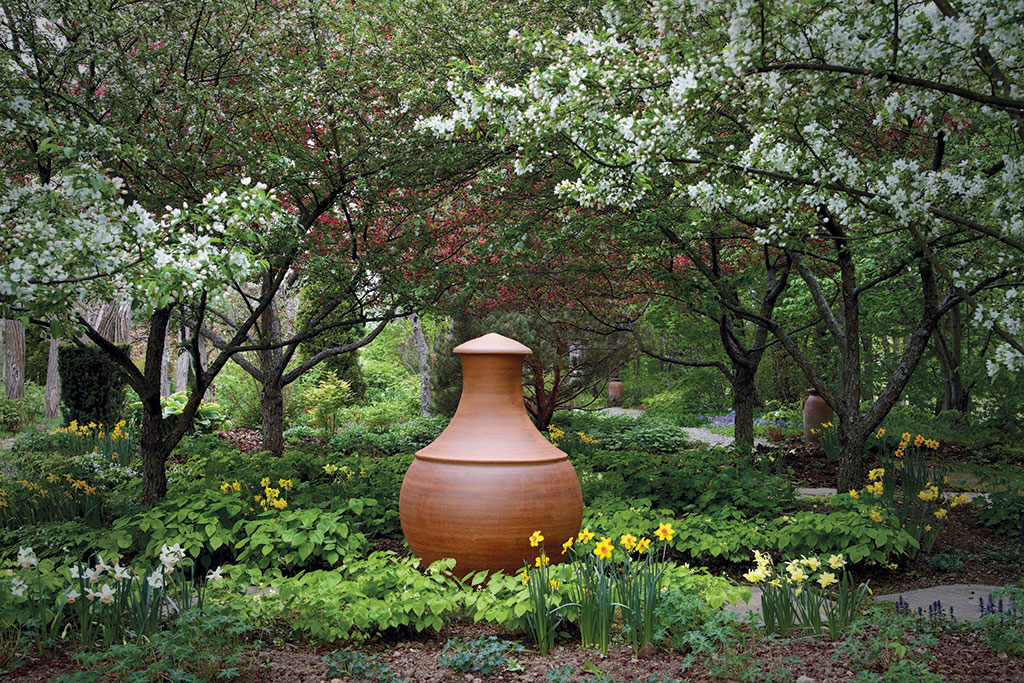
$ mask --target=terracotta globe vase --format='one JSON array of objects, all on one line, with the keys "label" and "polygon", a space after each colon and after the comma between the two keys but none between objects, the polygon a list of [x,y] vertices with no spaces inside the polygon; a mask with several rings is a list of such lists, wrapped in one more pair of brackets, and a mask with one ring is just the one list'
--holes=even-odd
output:
[{"label": "terracotta globe vase", "polygon": [[404,478],[399,500],[400,522],[411,551],[426,564],[447,556],[456,559],[455,573],[461,576],[480,570],[517,572],[539,555],[540,547],[531,547],[528,538],[539,529],[545,537],[545,550],[552,564],[562,560],[561,544],[579,531],[582,515],[582,497],[578,478],[565,453],[553,446],[535,427],[524,408],[521,383],[523,359],[532,351],[520,343],[492,332],[455,348],[463,367],[463,388],[459,406],[450,424],[434,442],[418,451]]},{"label": "terracotta globe vase", "polygon": [[[820,444],[821,440],[820,433],[823,424],[832,422],[834,418],[834,411],[820,394],[814,389],[807,389],[807,395],[803,401],[803,414],[804,438],[807,443]],[[812,429],[818,433],[812,433]]]}]

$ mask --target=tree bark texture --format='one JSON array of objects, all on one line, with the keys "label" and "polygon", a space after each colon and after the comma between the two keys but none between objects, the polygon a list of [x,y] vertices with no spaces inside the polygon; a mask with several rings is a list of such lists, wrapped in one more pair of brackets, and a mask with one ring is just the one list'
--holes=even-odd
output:
[{"label": "tree bark texture", "polygon": [[59,340],[51,337],[49,341],[48,358],[46,378],[44,408],[44,417],[48,419],[60,417],[61,381],[58,364],[58,356]]},{"label": "tree bark texture", "polygon": [[11,399],[20,399],[24,397],[25,368],[25,330],[22,322],[8,319],[5,323],[5,341],[6,361],[5,382],[6,398]]},{"label": "tree bark texture", "polygon": [[432,400],[430,382],[429,346],[426,340],[419,317],[413,313],[409,319],[412,332],[413,345],[417,355],[421,382],[421,392],[420,397],[421,415],[429,416],[432,406]]}]

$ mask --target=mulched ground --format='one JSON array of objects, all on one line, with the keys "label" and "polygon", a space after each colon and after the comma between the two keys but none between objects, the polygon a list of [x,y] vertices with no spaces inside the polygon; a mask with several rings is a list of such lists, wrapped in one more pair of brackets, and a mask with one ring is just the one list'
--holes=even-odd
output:
[{"label": "mulched ground", "polygon": [[[870,646],[843,652],[841,644],[821,639],[788,639],[752,637],[741,642],[738,650],[710,659],[703,658],[684,669],[687,653],[657,650],[638,656],[625,645],[612,644],[607,657],[574,645],[560,645],[544,657],[528,652],[515,655],[516,671],[500,670],[485,675],[478,672],[462,673],[441,666],[436,659],[449,638],[471,639],[485,634],[511,640],[516,636],[495,627],[454,622],[438,634],[417,635],[385,644],[368,645],[365,650],[387,664],[402,681],[421,683],[512,683],[522,681],[550,681],[546,673],[565,666],[575,672],[566,682],[595,681],[592,672],[598,669],[617,683],[646,681],[652,675],[691,681],[769,680],[794,681],[805,675],[818,683],[847,682],[866,669],[880,673],[885,669],[885,659],[871,661]],[[908,656],[917,660],[928,658],[928,668],[952,683],[1005,683],[1024,680],[1024,659],[995,653],[982,642],[978,634],[955,627],[936,633],[937,643],[924,647],[907,641]],[[325,659],[334,649],[287,644],[246,654],[241,683],[308,683],[328,681]],[[47,659],[34,661],[4,679],[29,682],[44,681],[75,670],[69,658],[61,652]],[[337,678],[335,682],[359,681],[363,679]],[[528,641],[519,640],[528,649]]]}]

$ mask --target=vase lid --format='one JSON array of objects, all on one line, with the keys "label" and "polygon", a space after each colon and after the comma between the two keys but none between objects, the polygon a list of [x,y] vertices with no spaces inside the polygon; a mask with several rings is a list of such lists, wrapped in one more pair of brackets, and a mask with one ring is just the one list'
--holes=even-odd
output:
[{"label": "vase lid", "polygon": [[489,333],[463,343],[453,349],[455,354],[520,354],[524,355],[533,354],[531,349],[517,341],[496,333]]}]

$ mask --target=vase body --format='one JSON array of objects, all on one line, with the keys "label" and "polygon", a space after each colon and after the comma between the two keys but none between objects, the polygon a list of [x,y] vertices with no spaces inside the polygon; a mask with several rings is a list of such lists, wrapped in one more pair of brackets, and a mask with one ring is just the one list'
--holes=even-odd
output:
[{"label": "vase body", "polygon": [[621,379],[614,377],[609,380],[608,387],[608,401],[610,406],[619,406],[622,400],[623,386]]},{"label": "vase body", "polygon": [[[820,431],[823,424],[833,422],[834,416],[834,411],[815,389],[808,389],[803,402],[803,416],[804,438],[807,443],[821,444]],[[812,433],[812,429],[819,433]]]},{"label": "vase body", "polygon": [[447,556],[456,559],[455,573],[462,576],[478,570],[517,572],[539,555],[540,547],[531,547],[528,538],[535,530],[544,533],[546,553],[553,564],[562,560],[561,544],[579,531],[582,515],[582,498],[578,478],[565,453],[557,449],[535,428],[524,407],[521,383],[522,362],[530,350],[517,342],[492,333],[456,347],[463,366],[463,390],[456,414],[441,436],[418,452],[404,479],[399,500],[401,527],[412,552],[426,564]]}]

